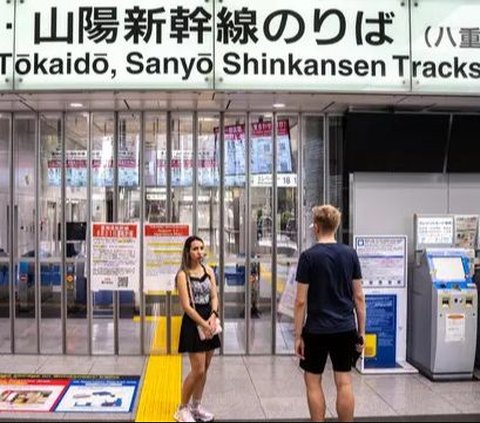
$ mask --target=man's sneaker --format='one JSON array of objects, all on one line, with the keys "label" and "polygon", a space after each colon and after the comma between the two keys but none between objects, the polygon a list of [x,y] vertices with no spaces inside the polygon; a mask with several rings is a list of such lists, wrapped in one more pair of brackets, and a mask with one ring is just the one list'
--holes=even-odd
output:
[{"label": "man's sneaker", "polygon": [[191,413],[196,421],[205,422],[210,422],[214,420],[214,414],[211,413],[206,410],[200,405],[199,406],[195,408],[191,407],[190,409]]},{"label": "man's sneaker", "polygon": [[196,421],[191,412],[189,407],[185,406],[186,407],[178,407],[173,417],[174,417],[175,421],[180,422],[196,422]]}]

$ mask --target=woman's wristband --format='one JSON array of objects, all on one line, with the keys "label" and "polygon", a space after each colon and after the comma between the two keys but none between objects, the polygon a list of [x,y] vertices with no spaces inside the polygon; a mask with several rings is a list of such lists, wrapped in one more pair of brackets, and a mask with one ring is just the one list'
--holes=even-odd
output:
[{"label": "woman's wristband", "polygon": [[215,310],[212,310],[211,315],[215,315],[218,319],[219,316],[219,313]]}]

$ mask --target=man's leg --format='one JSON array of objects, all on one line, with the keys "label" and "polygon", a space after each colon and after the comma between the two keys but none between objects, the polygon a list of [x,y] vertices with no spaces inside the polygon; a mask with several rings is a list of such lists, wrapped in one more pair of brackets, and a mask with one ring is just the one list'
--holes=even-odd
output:
[{"label": "man's leg", "polygon": [[304,376],[307,392],[307,396],[310,413],[311,417],[311,421],[316,422],[324,422],[326,409],[325,398],[322,387],[322,375],[310,373],[305,371]]},{"label": "man's leg", "polygon": [[334,378],[337,390],[337,395],[336,408],[339,420],[339,421],[344,422],[352,422],[354,413],[354,399],[351,372],[334,372]]}]

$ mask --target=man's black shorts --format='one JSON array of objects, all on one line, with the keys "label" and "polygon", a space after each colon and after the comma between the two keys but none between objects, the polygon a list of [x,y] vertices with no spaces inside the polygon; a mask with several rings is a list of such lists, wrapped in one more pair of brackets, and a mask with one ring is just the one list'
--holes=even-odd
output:
[{"label": "man's black shorts", "polygon": [[330,334],[319,334],[303,333],[303,339],[305,345],[304,354],[305,359],[300,361],[300,367],[307,372],[315,374],[322,374],[324,371],[328,355],[330,355],[334,372],[348,372],[352,369],[353,353],[357,336],[356,331],[340,333]]}]

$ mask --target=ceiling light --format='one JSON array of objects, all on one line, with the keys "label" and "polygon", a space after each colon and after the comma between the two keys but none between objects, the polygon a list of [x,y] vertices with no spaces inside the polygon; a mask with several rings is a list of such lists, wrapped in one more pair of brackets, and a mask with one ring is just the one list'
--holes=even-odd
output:
[{"label": "ceiling light", "polygon": [[82,108],[83,106],[83,104],[81,103],[70,103],[70,107],[75,108]]},{"label": "ceiling light", "polygon": [[273,104],[273,107],[276,108],[284,108],[285,106],[285,104],[281,103],[277,103]]}]

